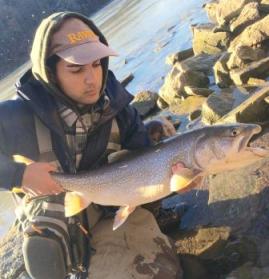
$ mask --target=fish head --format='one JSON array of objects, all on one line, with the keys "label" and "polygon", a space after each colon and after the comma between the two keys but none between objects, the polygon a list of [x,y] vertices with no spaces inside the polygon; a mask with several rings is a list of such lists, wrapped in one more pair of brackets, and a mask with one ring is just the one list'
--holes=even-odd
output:
[{"label": "fish head", "polygon": [[255,124],[251,124],[237,123],[238,124],[216,125],[201,129],[202,133],[197,134],[193,157],[195,168],[208,173],[218,173],[227,170],[231,170],[243,167],[255,162],[265,157],[269,156],[269,150],[256,147],[250,147],[249,144],[251,138],[256,134],[261,133],[261,127]]}]

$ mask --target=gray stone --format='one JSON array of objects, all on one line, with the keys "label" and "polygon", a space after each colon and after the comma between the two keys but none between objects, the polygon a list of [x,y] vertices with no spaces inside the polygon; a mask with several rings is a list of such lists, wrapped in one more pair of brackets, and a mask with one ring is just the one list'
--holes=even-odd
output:
[{"label": "gray stone", "polygon": [[269,34],[269,27],[268,29],[269,23],[269,15],[268,15],[263,18],[255,23],[249,26],[241,33],[231,41],[228,51],[231,52],[237,47],[240,45],[248,46],[253,47],[258,47],[267,40],[268,40]]},{"label": "gray stone", "polygon": [[247,4],[246,4],[242,10],[240,14],[235,20],[231,22],[230,26],[230,30],[237,33],[243,31],[248,25],[252,24],[260,19],[259,9],[258,8],[259,6],[257,2],[251,2]]},{"label": "gray stone", "polygon": [[230,54],[226,52],[224,53],[223,53],[219,59],[215,64],[213,68],[214,72],[215,82],[220,88],[224,88],[228,87],[232,84],[232,80],[231,80],[229,71],[227,65],[226,66],[228,59],[229,61]]},{"label": "gray stone", "polygon": [[250,77],[259,78],[264,78],[268,76],[269,72],[269,57],[267,57],[257,62],[253,62],[249,64],[245,68],[241,69],[235,69],[231,71],[230,72],[230,76],[233,81],[236,85],[241,85],[247,83],[247,82]]},{"label": "gray stone", "polygon": [[249,46],[245,46],[239,45],[231,54],[229,59],[227,62],[227,66],[230,70],[238,68],[242,68],[246,66],[248,64],[252,62],[260,60],[266,57],[266,54],[264,50],[259,48],[253,48]]},{"label": "gray stone", "polygon": [[214,27],[216,27],[212,24],[200,24],[202,25],[194,26],[192,27],[193,37],[193,48],[195,55],[202,53],[212,54],[216,54],[221,52],[225,49],[227,48],[230,38],[230,36],[228,32],[214,32]]},{"label": "gray stone", "polygon": [[189,120],[192,121],[193,121],[201,116],[201,110],[196,110],[194,111],[189,114]]},{"label": "gray stone", "polygon": [[191,71],[197,71],[205,73],[207,75],[212,73],[212,69],[215,63],[218,59],[220,56],[220,54],[214,55],[210,55],[205,53],[201,53],[185,60],[179,63],[177,63],[177,67],[180,71],[184,72]]},{"label": "gray stone", "polygon": [[185,85],[184,90],[187,95],[198,95],[202,96],[207,97],[215,91],[207,88],[199,88],[190,86],[186,86]]},{"label": "gray stone", "polygon": [[234,100],[232,94],[228,92],[229,93],[215,94],[216,93],[211,94],[203,104],[202,109],[202,122],[206,124],[210,124],[210,125],[216,122],[222,117],[228,113],[233,107]]},{"label": "gray stone", "polygon": [[217,6],[216,18],[219,25],[222,25],[229,22],[234,18],[238,16],[246,4],[250,2],[255,2],[252,0],[236,0],[238,1],[230,0],[220,0],[219,3],[218,8]]},{"label": "gray stone", "polygon": [[190,48],[173,54],[168,55],[166,59],[166,64],[170,65],[174,65],[176,63],[184,60],[188,58],[193,56],[194,54],[193,50],[194,49]]},{"label": "gray stone", "polygon": [[145,117],[151,112],[157,108],[157,104],[156,104],[158,97],[157,93],[156,93],[149,91],[142,91],[135,95],[135,97],[131,104],[132,104],[132,106],[136,108],[139,113],[142,117]]},{"label": "gray stone", "polygon": [[157,105],[160,109],[164,109],[168,107],[168,105],[160,96],[157,100]]}]

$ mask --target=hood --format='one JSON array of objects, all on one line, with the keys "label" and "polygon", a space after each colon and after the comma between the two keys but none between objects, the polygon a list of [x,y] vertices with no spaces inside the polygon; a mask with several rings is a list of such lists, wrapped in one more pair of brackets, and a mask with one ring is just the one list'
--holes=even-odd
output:
[{"label": "hood", "polygon": [[[46,68],[46,61],[48,57],[49,46],[51,41],[52,36],[57,29],[60,25],[66,18],[73,17],[77,18],[81,20],[89,26],[103,44],[108,45],[108,44],[104,36],[94,23],[86,17],[80,14],[72,12],[60,12],[53,14],[42,21],[37,30],[35,35],[32,47],[31,55],[32,67],[32,73],[35,79],[39,81],[44,87],[48,89],[48,92],[74,111],[79,112],[80,108],[78,107],[76,102],[64,94],[62,92],[50,79],[47,66]],[[103,101],[104,90],[106,82],[108,70],[108,66],[109,58],[105,57],[106,58],[101,59],[101,63],[103,71],[103,78],[101,92],[101,96],[100,101]],[[93,107],[90,104],[89,107]]]}]

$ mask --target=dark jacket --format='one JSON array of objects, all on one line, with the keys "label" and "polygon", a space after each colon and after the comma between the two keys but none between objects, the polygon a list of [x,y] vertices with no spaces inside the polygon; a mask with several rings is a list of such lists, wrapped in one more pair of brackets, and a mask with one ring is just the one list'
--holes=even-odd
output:
[{"label": "dark jacket", "polygon": [[[0,103],[0,187],[8,189],[14,186],[20,186],[25,166],[24,164],[13,162],[12,155],[19,154],[27,157],[33,160],[38,160],[39,156],[39,152],[33,116],[36,115],[50,131],[52,141],[53,149],[62,167],[65,172],[72,172],[75,167],[68,149],[60,118],[57,111],[56,106],[55,99],[40,82],[34,79],[30,71],[22,77],[18,86],[18,90],[19,98]],[[120,139],[122,147],[128,149],[135,149],[150,145],[150,142],[147,131],[135,109],[128,105],[133,98],[121,85],[116,79],[113,73],[109,70],[106,85],[104,93],[110,98],[110,104],[103,112],[100,120],[93,130],[88,136],[87,145],[84,151],[79,168],[79,170],[87,170],[97,166],[98,159],[104,154],[110,133],[112,119],[116,117],[120,132]]]}]

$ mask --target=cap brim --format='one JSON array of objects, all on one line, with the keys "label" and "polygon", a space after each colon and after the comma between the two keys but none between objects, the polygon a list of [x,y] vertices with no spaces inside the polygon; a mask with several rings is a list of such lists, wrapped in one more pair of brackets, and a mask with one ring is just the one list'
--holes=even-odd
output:
[{"label": "cap brim", "polygon": [[59,56],[66,61],[70,63],[81,65],[83,65],[88,64],[105,57],[112,56],[118,56],[117,52],[116,52],[104,44],[103,44],[98,41],[99,42],[90,42],[75,46],[62,51],[55,53]]}]

